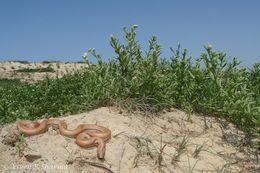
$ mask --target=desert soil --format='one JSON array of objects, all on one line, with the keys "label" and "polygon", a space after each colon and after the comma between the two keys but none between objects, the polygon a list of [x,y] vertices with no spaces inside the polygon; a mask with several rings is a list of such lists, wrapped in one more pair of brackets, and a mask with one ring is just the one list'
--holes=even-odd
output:
[{"label": "desert soil", "polygon": [[29,137],[25,137],[25,141],[18,140],[18,131],[15,123],[2,126],[0,132],[0,170],[5,173],[14,172],[38,172],[55,173],[59,172],[92,173],[108,172],[123,173],[152,173],[163,172],[167,173],[214,172],[255,172],[260,169],[257,163],[257,156],[248,148],[241,146],[242,140],[244,134],[235,128],[232,124],[224,123],[212,117],[205,117],[193,114],[191,118],[192,122],[187,120],[187,114],[181,111],[174,109],[163,112],[159,115],[143,115],[137,112],[133,113],[122,113],[114,107],[103,107],[98,109],[85,113],[60,117],[66,121],[71,129],[82,123],[102,125],[112,130],[112,136],[106,146],[106,154],[104,160],[98,160],[96,156],[96,148],[85,149],[78,146],[74,143],[74,139],[59,135],[59,131],[53,127],[49,127],[49,129],[46,133]]},{"label": "desert soil", "polygon": [[[84,63],[64,62],[60,62],[40,63],[24,63],[9,61],[3,61],[5,62],[0,62],[0,79],[20,79],[21,81],[32,82],[38,81],[43,79],[47,76],[51,78],[55,78],[57,77],[59,78],[67,74],[72,73],[86,67],[88,67],[88,64]],[[53,72],[35,72],[31,73],[25,72],[17,72],[17,70],[27,68],[31,69],[44,68],[48,68],[46,67],[50,67],[55,71]]]}]

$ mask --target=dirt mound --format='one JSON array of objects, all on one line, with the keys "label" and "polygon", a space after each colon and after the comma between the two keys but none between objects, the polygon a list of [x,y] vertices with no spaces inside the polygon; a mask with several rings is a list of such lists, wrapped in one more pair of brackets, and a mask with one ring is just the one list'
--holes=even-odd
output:
[{"label": "dirt mound", "polygon": [[[135,115],[121,114],[114,108],[110,108],[104,107],[90,112],[60,118],[65,120],[71,129],[82,123],[93,124],[98,124],[110,128],[112,132],[112,139],[107,143],[105,160],[98,160],[96,157],[96,148],[85,149],[79,147],[74,143],[74,139],[68,138],[58,134],[55,128],[50,127],[47,133],[30,137],[17,136],[15,129],[15,124],[6,125],[1,128],[0,135],[0,169],[4,172],[99,172],[113,172],[118,173],[133,172],[168,172],[227,172],[252,171],[257,170],[256,155],[250,154],[246,147],[237,147],[242,144],[243,133],[237,130],[230,124],[223,125],[213,118],[192,115],[191,121],[187,121],[187,115],[183,112],[176,110],[163,113],[159,117],[146,116],[136,113]],[[14,145],[14,138],[16,141]]]},{"label": "dirt mound", "polygon": [[[58,77],[59,78],[67,74],[71,74],[83,68],[89,67],[88,66],[88,64],[84,63],[63,62],[59,62],[39,63],[22,63],[9,61],[7,62],[1,62],[0,60],[0,79],[18,79],[22,81],[31,82],[35,82],[41,80],[42,80],[47,76],[50,78],[54,78]],[[53,72],[19,72],[19,70],[28,69],[26,70],[45,69],[43,68],[48,68],[53,69]]]}]

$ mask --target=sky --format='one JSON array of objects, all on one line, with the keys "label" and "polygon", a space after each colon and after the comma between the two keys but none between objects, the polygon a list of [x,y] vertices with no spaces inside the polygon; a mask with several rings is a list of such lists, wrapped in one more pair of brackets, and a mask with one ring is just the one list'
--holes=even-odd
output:
[{"label": "sky", "polygon": [[204,50],[204,45],[212,44],[214,50],[226,52],[229,57],[237,57],[244,65],[249,66],[260,61],[260,0],[218,0],[214,1],[206,0],[96,0],[6,0],[0,0],[0,61],[13,60],[41,61],[48,60],[71,61],[81,61],[83,53],[90,48],[94,48],[102,55],[105,60],[115,57],[115,54],[110,46],[109,42],[111,34],[118,36],[123,42],[123,27],[130,27],[134,24],[138,24],[137,34],[137,38],[142,45],[144,50],[147,48],[149,39],[152,35],[156,35],[160,44],[162,45],[162,57],[168,57],[172,56],[170,48],[176,48],[179,42],[183,48],[187,48],[190,54],[195,58],[199,56]]}]

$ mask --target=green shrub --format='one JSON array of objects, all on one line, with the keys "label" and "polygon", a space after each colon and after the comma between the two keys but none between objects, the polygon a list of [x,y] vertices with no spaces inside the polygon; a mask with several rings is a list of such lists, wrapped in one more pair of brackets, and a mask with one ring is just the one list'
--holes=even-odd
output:
[{"label": "green shrub", "polygon": [[45,60],[47,61],[43,61],[40,63],[45,64],[58,63],[60,63],[60,61],[49,61]]},{"label": "green shrub", "polygon": [[24,68],[16,70],[16,72],[23,72],[28,73],[43,72],[55,72],[55,70],[51,67],[49,66],[45,68]]},{"label": "green shrub", "polygon": [[23,84],[19,79],[10,79],[2,78],[4,79],[0,79],[0,88],[10,88],[11,86],[11,88],[15,87],[20,86]]},{"label": "green shrub", "polygon": [[27,61],[16,60],[12,62],[17,62],[23,64],[29,64],[31,62]]}]

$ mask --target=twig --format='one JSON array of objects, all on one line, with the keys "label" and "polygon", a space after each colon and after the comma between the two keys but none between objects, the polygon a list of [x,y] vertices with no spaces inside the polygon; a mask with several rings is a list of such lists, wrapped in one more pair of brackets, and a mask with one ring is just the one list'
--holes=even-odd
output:
[{"label": "twig", "polygon": [[127,131],[124,131],[120,132],[114,135],[113,137],[115,138],[120,135],[126,132]]},{"label": "twig", "polygon": [[119,161],[119,165],[118,172],[120,173],[121,167],[121,163],[125,150],[124,144],[126,143],[124,143],[122,146],[122,150]]},{"label": "twig", "polygon": [[76,158],[75,160],[79,159],[77,160],[83,163],[87,163],[89,165],[100,168],[104,169],[110,172],[111,173],[115,173],[113,171],[103,164],[95,162],[92,162],[84,160],[81,158]]}]

